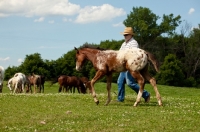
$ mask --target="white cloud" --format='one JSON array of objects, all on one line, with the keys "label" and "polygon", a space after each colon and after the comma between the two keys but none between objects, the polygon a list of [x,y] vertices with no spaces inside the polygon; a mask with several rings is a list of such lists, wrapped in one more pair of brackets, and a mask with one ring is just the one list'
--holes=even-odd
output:
[{"label": "white cloud", "polygon": [[[100,21],[107,21],[111,20],[116,17],[121,16],[126,14],[125,10],[121,8],[112,7],[114,6],[108,4],[104,4],[100,6],[87,6],[83,8],[80,7],[80,5],[74,4],[69,2],[69,0],[4,0],[0,0],[0,17],[13,16],[34,17],[32,16],[39,17],[41,18],[34,20],[34,22],[40,22],[44,21],[44,17],[49,16],[56,16],[54,15],[61,16],[69,16],[76,17],[75,23],[88,23]],[[72,21],[72,19],[66,18],[63,19],[64,22],[68,22]]]},{"label": "white cloud", "polygon": [[43,17],[38,18],[40,19],[35,19],[34,22],[43,22],[45,18]]},{"label": "white cloud", "polygon": [[111,26],[116,27],[120,27],[125,25],[121,22],[119,23],[114,24]]},{"label": "white cloud", "polygon": [[82,9],[81,9],[80,13],[77,17],[76,21],[74,22],[81,23],[88,23],[98,21],[107,21],[118,16],[121,16],[126,14],[124,10],[121,8],[116,8],[108,4],[104,4],[101,6],[88,6]]},{"label": "white cloud", "polygon": [[70,3],[68,0],[2,0],[4,1],[0,1],[0,8],[1,14],[0,16],[16,15],[27,16],[25,17],[37,16],[56,15],[72,15],[78,13],[80,6],[75,4]]},{"label": "white cloud", "polygon": [[54,20],[49,21],[50,24],[53,24],[54,22]]},{"label": "white cloud", "polygon": [[0,17],[5,17],[9,15],[3,14],[5,13],[0,13]]},{"label": "white cloud", "polygon": [[63,18],[63,21],[66,22],[72,22],[73,20],[71,18],[67,19],[68,18]]},{"label": "white cloud", "polygon": [[0,58],[0,61],[6,61],[10,60],[10,57],[5,57],[7,58]]},{"label": "white cloud", "polygon": [[189,12],[188,13],[188,14],[192,14],[195,10],[194,8],[190,8]]},{"label": "white cloud", "polygon": [[20,58],[16,61],[19,62],[23,62],[23,59]]}]

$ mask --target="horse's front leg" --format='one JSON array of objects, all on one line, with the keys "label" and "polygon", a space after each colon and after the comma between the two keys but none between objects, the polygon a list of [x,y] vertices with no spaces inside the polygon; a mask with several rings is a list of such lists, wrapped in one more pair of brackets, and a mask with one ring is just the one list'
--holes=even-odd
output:
[{"label": "horse's front leg", "polygon": [[15,94],[18,87],[18,85],[16,84],[14,85],[14,89],[13,93]]},{"label": "horse's front leg", "polygon": [[107,90],[108,94],[107,92],[108,96],[107,100],[105,104],[106,105],[108,105],[110,103],[111,99],[111,86],[112,78],[112,74],[108,74],[110,75],[107,75]]},{"label": "horse's front leg", "polygon": [[97,105],[99,104],[99,100],[97,99],[96,94],[94,87],[95,82],[100,79],[103,75],[106,75],[101,71],[97,71],[94,78],[92,79],[90,83],[91,87],[91,93],[93,97],[94,101]]}]

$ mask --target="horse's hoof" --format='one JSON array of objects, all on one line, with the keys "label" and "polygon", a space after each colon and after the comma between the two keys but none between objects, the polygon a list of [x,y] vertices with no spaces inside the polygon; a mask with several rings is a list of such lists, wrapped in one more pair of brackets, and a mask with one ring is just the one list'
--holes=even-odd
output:
[{"label": "horse's hoof", "polygon": [[137,102],[135,102],[133,106],[136,107],[137,106]]},{"label": "horse's hoof", "polygon": [[94,102],[96,103],[97,106],[99,103],[99,101]]},{"label": "horse's hoof", "polygon": [[159,106],[162,106],[162,102],[160,101],[158,101]]}]

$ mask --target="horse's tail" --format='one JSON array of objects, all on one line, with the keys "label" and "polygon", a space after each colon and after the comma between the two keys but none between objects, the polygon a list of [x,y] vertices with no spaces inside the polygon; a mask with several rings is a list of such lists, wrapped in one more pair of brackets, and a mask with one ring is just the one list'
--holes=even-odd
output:
[{"label": "horse's tail", "polygon": [[159,72],[159,62],[158,61],[152,53],[145,51],[147,55],[148,60],[151,61],[152,65],[153,64],[156,71]]}]

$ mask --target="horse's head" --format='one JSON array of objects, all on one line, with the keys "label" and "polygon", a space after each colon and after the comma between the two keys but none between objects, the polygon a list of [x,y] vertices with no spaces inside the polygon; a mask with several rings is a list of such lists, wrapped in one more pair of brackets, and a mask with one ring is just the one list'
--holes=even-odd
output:
[{"label": "horse's head", "polygon": [[13,77],[9,79],[7,83],[7,86],[11,92],[12,90],[12,81],[14,77]]},{"label": "horse's head", "polygon": [[76,51],[76,70],[79,71],[81,70],[84,63],[86,59],[86,58],[85,54],[81,53],[80,49],[79,51],[76,47],[74,47]]}]

